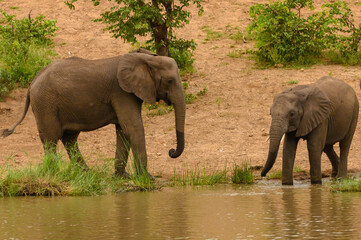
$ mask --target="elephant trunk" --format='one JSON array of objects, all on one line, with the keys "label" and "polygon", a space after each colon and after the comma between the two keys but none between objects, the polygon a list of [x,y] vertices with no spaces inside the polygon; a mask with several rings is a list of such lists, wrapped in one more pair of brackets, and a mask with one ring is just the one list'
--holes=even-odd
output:
[{"label": "elephant trunk", "polygon": [[278,153],[280,142],[282,138],[282,137],[286,131],[285,128],[281,127],[285,124],[282,124],[278,121],[273,120],[271,125],[270,132],[270,140],[268,157],[265,165],[261,173],[261,177],[267,176],[266,175],[273,166],[275,162]]},{"label": "elephant trunk", "polygon": [[184,135],[185,117],[185,112],[186,106],[183,88],[180,89],[182,90],[177,92],[179,92],[176,96],[175,94],[174,100],[170,100],[173,104],[175,111],[175,120],[176,128],[177,146],[176,150],[172,148],[172,149],[169,150],[169,156],[173,158],[175,158],[179,157],[182,153],[184,149],[185,141]]}]

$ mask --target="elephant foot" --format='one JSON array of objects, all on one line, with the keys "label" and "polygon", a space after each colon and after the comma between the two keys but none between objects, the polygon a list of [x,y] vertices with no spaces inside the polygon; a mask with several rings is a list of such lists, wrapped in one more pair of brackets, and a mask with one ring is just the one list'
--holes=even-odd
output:
[{"label": "elephant foot", "polygon": [[125,170],[121,172],[115,172],[114,175],[115,177],[125,179],[131,179],[131,177]]},{"label": "elephant foot", "polygon": [[293,182],[282,182],[282,185],[293,185]]},{"label": "elephant foot", "polygon": [[311,180],[311,184],[314,185],[322,185],[322,180]]}]

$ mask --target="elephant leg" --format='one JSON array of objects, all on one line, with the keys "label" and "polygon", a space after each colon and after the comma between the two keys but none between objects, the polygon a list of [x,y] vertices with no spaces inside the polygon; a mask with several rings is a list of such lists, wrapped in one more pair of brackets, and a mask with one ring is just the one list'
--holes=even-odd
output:
[{"label": "elephant leg", "polygon": [[355,132],[358,118],[358,114],[359,110],[357,104],[357,108],[355,108],[354,113],[354,117],[353,117],[349,131],[344,139],[339,143],[340,147],[340,162],[339,164],[337,178],[346,178],[347,176],[347,162],[349,151],[353,137],[354,133]]},{"label": "elephant leg", "polygon": [[290,132],[292,133],[286,133],[285,136],[283,149],[283,153],[282,174],[282,184],[285,185],[293,185],[293,174],[294,162],[296,153],[297,145],[299,140],[300,139],[295,136],[295,132]]},{"label": "elephant leg", "polygon": [[141,111],[142,101],[133,95],[129,95],[128,98],[120,98],[113,99],[113,106],[115,110],[118,120],[120,127],[125,135],[126,139],[130,141],[130,146],[132,150],[134,159],[134,169],[136,174],[147,174],[151,179],[152,177],[147,171],[147,158],[146,149],[144,128],[142,119],[141,115]]},{"label": "elephant leg", "polygon": [[130,178],[129,174],[126,172],[125,168],[127,164],[130,149],[130,145],[129,140],[125,135],[122,130],[119,124],[116,124],[116,143],[115,164],[115,175],[124,178]]},{"label": "elephant leg", "polygon": [[35,111],[34,112],[34,113],[36,120],[39,136],[43,145],[43,146],[45,153],[56,154],[56,150],[57,144],[60,139],[62,134],[60,124],[57,118],[52,113],[46,112],[45,113],[40,115]]},{"label": "elephant leg", "polygon": [[338,156],[334,150],[333,145],[326,145],[324,149],[324,151],[328,157],[332,165],[332,172],[331,176],[334,177],[336,177],[338,172],[338,168],[339,162],[340,161]]},{"label": "elephant leg", "polygon": [[327,121],[325,121],[314,129],[311,132],[308,136],[307,141],[307,145],[309,157],[310,169],[311,184],[322,184],[321,158],[322,153],[324,149],[327,133]]},{"label": "elephant leg", "polygon": [[140,175],[147,174],[147,158],[145,142],[144,128],[143,127],[139,128],[131,134],[130,133],[130,138],[131,148],[133,153],[135,173]]},{"label": "elephant leg", "polygon": [[83,168],[87,170],[89,168],[88,167],[83,158],[78,146],[77,139],[80,133],[81,132],[65,131],[61,139],[62,142],[67,151],[70,160],[76,159],[76,163]]}]

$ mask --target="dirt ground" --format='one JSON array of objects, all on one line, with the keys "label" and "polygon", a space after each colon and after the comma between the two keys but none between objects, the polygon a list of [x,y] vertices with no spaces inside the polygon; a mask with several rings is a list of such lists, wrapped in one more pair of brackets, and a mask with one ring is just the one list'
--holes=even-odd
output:
[{"label": "dirt ground", "polygon": [[[322,76],[330,75],[348,82],[355,90],[361,100],[359,85],[361,77],[361,70],[360,66],[318,65],[303,70],[276,68],[262,70],[255,67],[254,61],[245,56],[236,59],[228,56],[229,52],[235,49],[245,50],[253,46],[252,42],[235,41],[229,38],[229,29],[237,26],[243,31],[250,22],[248,11],[251,5],[267,1],[207,0],[204,4],[204,15],[198,17],[196,7],[190,7],[193,17],[187,26],[177,32],[178,36],[188,39],[194,39],[198,44],[195,54],[195,73],[189,78],[190,92],[195,94],[206,86],[208,93],[191,104],[187,105],[186,126],[186,144],[184,153],[177,159],[168,158],[168,150],[176,145],[174,113],[153,117],[143,114],[146,136],[149,170],[151,174],[166,177],[173,174],[174,170],[197,165],[209,169],[222,169],[235,163],[239,164],[246,161],[255,166],[261,166],[265,163],[268,151],[267,137],[271,120],[269,111],[274,95],[291,86],[286,82],[296,79],[301,84],[312,83]],[[91,59],[103,58],[126,53],[131,50],[131,46],[120,39],[113,39],[109,33],[102,31],[103,24],[91,22],[111,4],[105,1],[95,8],[90,0],[78,0],[75,11],[69,10],[62,0],[2,0],[0,4],[0,8],[24,18],[31,11],[32,17],[42,13],[48,19],[57,19],[59,30],[55,38],[56,48],[60,58],[75,56]],[[30,110],[24,121],[16,130],[14,134],[6,138],[0,138],[0,164],[6,164],[9,160],[21,165],[38,162],[43,154],[42,146],[39,138],[33,114]],[[115,127],[110,125],[95,131],[81,133],[79,139],[80,149],[90,165],[101,159],[115,156]],[[4,102],[0,102],[0,129],[11,127],[22,115],[27,89],[17,89]],[[361,125],[359,124],[350,150],[348,167],[350,171],[359,171],[361,167],[360,159]],[[300,141],[296,158],[295,165],[307,171],[309,167],[305,141]],[[206,41],[206,33],[202,31],[202,26],[209,26],[214,30],[223,32],[224,36],[219,39]],[[355,1],[347,0],[357,21],[361,19],[360,8]],[[324,154],[322,160],[322,170],[328,173],[332,166]],[[273,170],[281,170],[281,155],[280,153]],[[322,1],[316,0],[315,4],[318,9]]]}]

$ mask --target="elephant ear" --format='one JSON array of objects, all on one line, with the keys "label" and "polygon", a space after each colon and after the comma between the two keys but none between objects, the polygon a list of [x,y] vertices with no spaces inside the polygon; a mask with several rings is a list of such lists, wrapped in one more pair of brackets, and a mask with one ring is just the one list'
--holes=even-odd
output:
[{"label": "elephant ear", "polygon": [[126,92],[135,94],[138,97],[144,101],[151,104],[155,104],[156,100],[156,90],[155,83],[153,79],[152,68],[149,63],[148,58],[153,57],[143,53],[134,54],[130,53],[120,57],[117,73],[117,78],[119,86]]},{"label": "elephant ear", "polygon": [[299,97],[300,100],[303,107],[303,116],[300,123],[295,136],[300,137],[307,135],[323,121],[328,118],[332,111],[331,101],[329,99],[326,94],[317,87],[312,85],[306,85],[296,87],[292,89],[295,95]]}]

